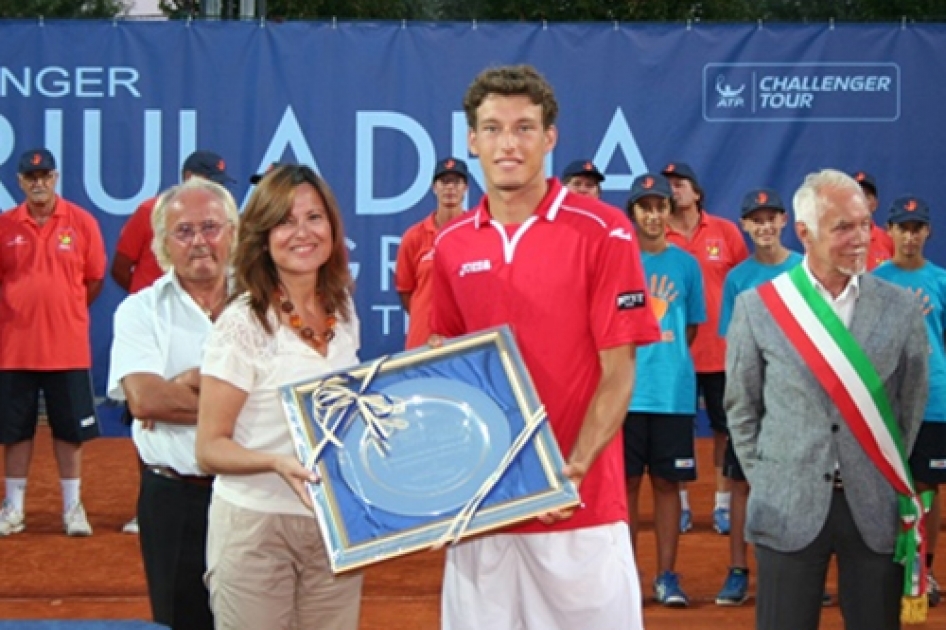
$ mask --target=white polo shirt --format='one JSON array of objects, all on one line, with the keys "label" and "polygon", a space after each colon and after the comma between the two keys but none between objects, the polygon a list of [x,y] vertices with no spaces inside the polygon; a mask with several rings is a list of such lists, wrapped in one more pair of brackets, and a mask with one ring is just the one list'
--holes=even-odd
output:
[{"label": "white polo shirt", "polygon": [[[121,401],[127,400],[120,381],[128,374],[149,373],[169,380],[190,368],[199,368],[205,342],[213,328],[213,323],[195,301],[181,286],[175,274],[169,272],[156,281],[152,286],[129,296],[120,304],[114,315],[114,333],[107,390],[109,398]],[[146,464],[167,466],[184,475],[203,475],[197,465],[195,453],[196,425],[184,425],[157,421],[152,429],[144,430],[139,421],[132,424],[132,436],[141,458]]]}]

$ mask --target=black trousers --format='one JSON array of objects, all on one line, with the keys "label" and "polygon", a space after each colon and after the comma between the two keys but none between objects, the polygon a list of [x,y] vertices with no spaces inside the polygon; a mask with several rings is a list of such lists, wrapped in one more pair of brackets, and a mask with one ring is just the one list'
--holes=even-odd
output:
[{"label": "black trousers", "polygon": [[840,607],[846,630],[900,630],[900,604],[903,582],[903,568],[893,561],[893,555],[876,553],[865,544],[856,526],[843,492],[835,490],[825,527],[809,546],[799,552],[787,553],[756,545],[756,554],[758,571],[756,617],[756,630],[816,630],[819,626],[823,589],[831,555],[837,556]]},{"label": "black trousers", "polygon": [[168,478],[155,474],[145,467],[142,471],[138,508],[139,537],[154,621],[168,626],[174,630],[213,630],[214,624],[209,604],[209,595],[204,583],[208,512],[211,495],[211,487]]}]

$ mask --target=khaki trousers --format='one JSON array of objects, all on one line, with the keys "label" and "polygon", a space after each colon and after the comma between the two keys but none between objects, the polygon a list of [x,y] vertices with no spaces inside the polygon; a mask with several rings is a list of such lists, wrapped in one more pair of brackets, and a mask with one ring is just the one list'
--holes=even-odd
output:
[{"label": "khaki trousers", "polygon": [[211,502],[207,548],[207,572],[205,577],[217,630],[265,629],[270,630],[310,629],[331,630],[358,630],[363,575],[358,572],[336,576],[332,572],[315,517],[264,513],[238,507],[214,495]]}]

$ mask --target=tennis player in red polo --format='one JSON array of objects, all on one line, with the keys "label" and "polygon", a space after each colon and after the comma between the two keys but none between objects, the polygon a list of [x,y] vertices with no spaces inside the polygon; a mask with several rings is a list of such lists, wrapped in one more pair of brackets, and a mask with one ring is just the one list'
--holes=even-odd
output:
[{"label": "tennis player in red polo", "polygon": [[106,262],[103,240],[96,219],[82,208],[58,196],[55,191],[58,174],[54,157],[47,149],[33,149],[23,154],[18,165],[18,181],[27,198],[23,204],[0,216],[0,402],[0,441],[5,445],[5,497],[0,514],[0,536],[18,533],[25,529],[24,500],[37,420],[39,391],[43,392],[62,486],[64,529],[69,536],[87,536],[92,534],[80,497],[81,443],[98,436],[90,376],[91,356],[88,307],[101,291]]},{"label": "tennis player in red polo", "polygon": [[639,253],[629,221],[618,209],[570,192],[555,179],[544,179],[544,157],[555,148],[557,104],[550,84],[531,66],[509,66],[485,70],[473,82],[465,97],[470,152],[480,158],[487,194],[476,209],[447,224],[435,242],[432,329],[435,334],[451,337],[506,323],[511,326],[567,463],[564,473],[579,484],[583,505],[577,510],[552,513],[510,531],[459,544],[448,551],[442,599],[442,623],[445,630],[539,628],[550,630],[582,628],[637,629],[642,627],[640,586],[629,539],[620,430],[633,386],[636,345],[656,342],[661,334],[648,302]]}]

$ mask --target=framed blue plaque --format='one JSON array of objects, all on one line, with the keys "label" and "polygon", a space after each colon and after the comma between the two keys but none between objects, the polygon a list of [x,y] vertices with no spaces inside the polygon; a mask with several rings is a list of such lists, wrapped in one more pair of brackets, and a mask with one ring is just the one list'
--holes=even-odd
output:
[{"label": "framed blue plaque", "polygon": [[308,485],[333,570],[338,573],[500,528],[579,503],[576,486],[562,475],[564,461],[510,330],[505,326],[450,340],[441,347],[414,350],[281,388],[281,397],[299,459],[319,474],[322,483]]}]

